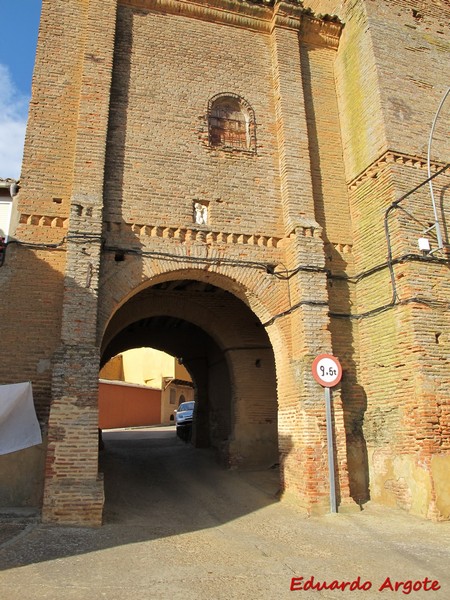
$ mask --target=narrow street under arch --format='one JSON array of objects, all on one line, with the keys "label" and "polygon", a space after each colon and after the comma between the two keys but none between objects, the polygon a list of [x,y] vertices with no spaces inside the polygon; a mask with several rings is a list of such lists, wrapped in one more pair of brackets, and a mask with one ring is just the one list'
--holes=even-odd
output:
[{"label": "narrow street under arch", "polygon": [[[196,404],[191,444],[187,445],[176,438],[175,427],[169,427],[164,436],[162,429],[130,434],[108,432],[104,434],[105,447],[99,464],[105,473],[106,515],[108,510],[108,496],[117,494],[118,488],[153,487],[164,478],[164,469],[174,470],[174,466],[162,466],[174,456],[178,456],[174,464],[178,465],[192,458],[193,464],[181,470],[184,476],[178,486],[181,495],[186,485],[185,477],[198,477],[199,459],[192,457],[196,449],[210,449],[209,453],[220,471],[227,468],[270,474],[271,488],[279,489],[276,382],[274,356],[267,334],[252,311],[237,297],[218,287],[195,280],[179,279],[150,287],[134,295],[115,313],[105,332],[102,359],[103,365],[112,357],[131,348],[150,347],[166,352],[177,358],[184,365],[191,376],[194,386]],[[131,478],[126,485],[120,483],[121,467],[114,472],[113,464],[128,464],[131,460],[126,477]],[[132,481],[132,473],[137,473],[136,479]],[[263,481],[269,475],[262,475]]]}]

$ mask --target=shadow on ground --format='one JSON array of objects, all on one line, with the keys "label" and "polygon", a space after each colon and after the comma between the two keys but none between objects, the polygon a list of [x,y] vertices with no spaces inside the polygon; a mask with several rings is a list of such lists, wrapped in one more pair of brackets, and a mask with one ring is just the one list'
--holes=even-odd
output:
[{"label": "shadow on ground", "polygon": [[[211,450],[196,449],[177,438],[174,427],[103,432],[104,448],[100,453],[100,471],[104,473],[105,490],[104,525],[99,529],[42,525],[32,518],[3,524],[0,530],[0,569],[4,569],[81,554],[120,545],[152,540],[215,527],[278,502],[279,484],[279,469],[275,468],[262,471],[245,471],[227,470],[218,465]],[[21,537],[26,537],[26,544],[13,543]],[[45,530],[45,545],[41,531]]]},{"label": "shadow on ground", "polygon": [[[293,576],[300,582],[365,582],[364,600],[386,599],[403,597],[409,591],[402,584],[396,593],[390,582],[407,582],[420,590],[410,594],[417,600],[428,598],[443,600],[450,598],[450,523],[431,523],[396,510],[377,507],[369,503],[362,512],[308,518],[286,499],[278,503],[278,474],[275,469],[262,472],[225,471],[217,465],[212,453],[187,446],[176,438],[173,427],[170,431],[136,432],[134,441],[127,432],[116,432],[105,435],[105,451],[100,458],[106,484],[105,525],[98,529],[46,526],[36,522],[21,523],[23,530],[13,532],[15,537],[0,543],[0,599],[12,600],[88,600],[104,598],[126,600],[138,598],[161,600],[239,600],[243,598],[267,600],[292,598],[291,584]],[[340,599],[346,594],[341,589],[330,587],[301,592],[302,598]],[[431,595],[423,589],[423,581],[436,582],[436,590]]]}]

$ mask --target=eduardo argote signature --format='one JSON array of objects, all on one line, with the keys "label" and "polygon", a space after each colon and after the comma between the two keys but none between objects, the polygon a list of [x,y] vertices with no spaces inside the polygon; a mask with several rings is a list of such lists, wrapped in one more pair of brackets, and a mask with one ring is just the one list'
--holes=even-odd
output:
[{"label": "eduardo argote signature", "polygon": [[364,580],[359,576],[351,581],[347,581],[333,580],[329,582],[316,580],[314,576],[306,577],[292,577],[290,587],[290,591],[320,591],[324,590],[359,591],[367,591],[373,588],[381,592],[387,590],[395,592],[400,592],[406,595],[420,591],[437,591],[441,587],[438,580],[434,580],[427,577],[415,580],[409,579],[404,581],[393,579],[388,576],[375,588],[373,582],[369,580]]}]

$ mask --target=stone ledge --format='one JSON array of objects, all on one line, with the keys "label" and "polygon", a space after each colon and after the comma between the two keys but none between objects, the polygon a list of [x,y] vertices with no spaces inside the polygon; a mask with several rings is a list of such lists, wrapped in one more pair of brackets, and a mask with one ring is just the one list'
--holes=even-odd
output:
[{"label": "stone ledge", "polygon": [[62,228],[67,229],[69,223],[69,219],[64,217],[32,214],[22,213],[19,218],[19,224],[24,225],[30,225],[44,227]]},{"label": "stone ledge", "polygon": [[316,45],[323,45],[337,48],[340,35],[343,25],[337,15],[316,15],[310,8],[304,8],[302,0],[198,0],[194,1],[184,0],[120,0],[120,4],[135,9],[187,17],[220,24],[238,27],[270,34],[276,26],[301,31],[303,41],[310,41]]},{"label": "stone ledge", "polygon": [[106,222],[106,228],[108,232],[122,234],[131,232],[138,235],[138,237],[143,238],[147,237],[154,238],[175,239],[182,243],[197,242],[209,244],[217,244],[221,243],[250,245],[254,246],[277,247],[281,240],[280,238],[272,236],[259,234],[250,234],[216,231],[205,228],[203,229],[187,227],[169,227],[161,225],[148,225],[132,223],[110,222]]},{"label": "stone ledge", "polygon": [[[363,183],[369,179],[376,179],[381,171],[388,165],[396,164],[400,164],[413,167],[418,169],[427,170],[427,159],[423,157],[409,155],[393,151],[386,151],[384,154],[371,164],[361,173],[355,178],[348,183],[348,189],[352,191],[358,188]],[[431,164],[431,171],[436,172],[441,168],[445,166],[445,164],[432,161]]]},{"label": "stone ledge", "polygon": [[342,255],[345,254],[352,254],[353,250],[353,244],[334,242],[329,242],[325,243],[325,249],[332,248]]}]

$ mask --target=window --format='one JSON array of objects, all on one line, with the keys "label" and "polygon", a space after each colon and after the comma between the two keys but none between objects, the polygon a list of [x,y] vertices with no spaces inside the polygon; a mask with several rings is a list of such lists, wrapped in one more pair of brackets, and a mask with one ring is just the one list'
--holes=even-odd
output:
[{"label": "window", "polygon": [[255,119],[253,110],[244,99],[234,94],[220,94],[210,100],[208,108],[208,119],[209,143],[211,147],[227,149],[235,149],[252,151],[256,151],[255,142]]},{"label": "window", "polygon": [[176,392],[175,388],[170,388],[170,396],[169,403],[171,404],[175,404],[176,402]]},{"label": "window", "polygon": [[9,232],[11,219],[12,209],[12,199],[10,198],[8,199],[0,197],[0,238],[5,238],[5,241],[7,241]]}]

